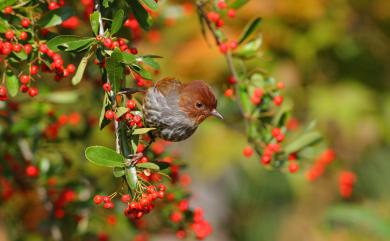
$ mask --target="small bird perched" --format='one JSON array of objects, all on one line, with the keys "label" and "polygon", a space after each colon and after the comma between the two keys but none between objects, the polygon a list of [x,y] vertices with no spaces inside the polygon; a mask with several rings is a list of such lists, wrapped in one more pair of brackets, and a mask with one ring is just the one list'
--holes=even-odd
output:
[{"label": "small bird perched", "polygon": [[201,122],[211,115],[223,119],[222,115],[216,110],[217,104],[217,100],[210,87],[205,82],[198,80],[183,84],[179,81],[173,78],[164,78],[156,83],[153,87],[147,89],[143,103],[143,109],[144,119],[147,126],[157,129],[156,133],[161,138],[165,140],[176,142],[184,140],[191,136],[195,131]]}]

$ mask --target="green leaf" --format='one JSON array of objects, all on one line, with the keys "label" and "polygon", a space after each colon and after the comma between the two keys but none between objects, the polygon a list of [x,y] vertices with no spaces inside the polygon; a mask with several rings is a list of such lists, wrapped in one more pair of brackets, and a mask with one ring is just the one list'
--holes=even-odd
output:
[{"label": "green leaf", "polygon": [[107,8],[111,5],[109,4],[114,2],[114,0],[113,0],[103,0],[103,5],[106,9]]},{"label": "green leaf", "polygon": [[141,0],[144,4],[145,5],[152,10],[157,10],[158,6],[158,5],[155,0]]},{"label": "green leaf", "polygon": [[126,175],[125,173],[126,180],[131,190],[134,190],[136,188],[137,184],[137,176],[135,167],[130,167],[126,169]]},{"label": "green leaf", "polygon": [[257,18],[255,19],[249,23],[248,24],[244,29],[239,38],[238,44],[240,44],[244,42],[256,29],[260,24],[261,20],[261,18]]},{"label": "green leaf", "polygon": [[124,21],[124,12],[121,8],[120,10],[116,12],[112,22],[111,29],[111,35],[113,35],[119,31],[121,29],[123,21]]},{"label": "green leaf", "polygon": [[129,66],[131,67],[130,68],[136,72],[143,78],[150,80],[152,80],[152,74],[141,67],[141,66],[134,64]]},{"label": "green leaf", "polygon": [[72,41],[65,43],[61,44],[58,46],[56,47],[58,48],[65,51],[70,52],[81,52],[88,49],[96,40],[95,38],[83,38],[85,39],[80,39],[76,41]]},{"label": "green leaf", "polygon": [[86,147],[85,155],[88,160],[93,163],[97,165],[109,167],[123,167],[125,158],[124,157],[113,150],[109,148],[102,146],[92,146],[87,148]]},{"label": "green leaf", "polygon": [[140,135],[145,134],[151,131],[157,129],[155,128],[137,128],[139,129],[135,129],[132,134],[135,135]]},{"label": "green leaf", "polygon": [[246,4],[249,0],[237,0],[233,2],[229,5],[230,8],[237,9],[241,7]]},{"label": "green leaf", "polygon": [[62,7],[57,9],[49,11],[38,21],[38,26],[39,24],[42,28],[46,28],[58,25],[60,24],[67,19],[74,15],[75,15],[74,9],[70,7]]},{"label": "green leaf", "polygon": [[100,12],[98,11],[94,11],[90,16],[90,22],[92,30],[95,35],[99,35],[99,28],[100,24],[99,26]]},{"label": "green leaf", "polygon": [[6,83],[7,89],[9,93],[12,97],[16,96],[19,90],[19,81],[18,79],[11,70],[7,70],[6,75]]},{"label": "green leaf", "polygon": [[122,63],[122,54],[118,48],[116,48],[113,52],[110,58],[107,59],[106,63],[106,67],[109,78],[113,88],[113,91],[116,93],[119,89],[119,84],[124,75],[124,67]]},{"label": "green leaf", "polygon": [[153,58],[149,57],[142,57],[141,61],[146,64],[155,69],[159,69],[160,67],[160,66]]},{"label": "green leaf", "polygon": [[22,61],[26,60],[28,56],[27,55],[24,51],[24,50],[21,51],[17,53],[18,52],[12,52],[18,59]]},{"label": "green leaf", "polygon": [[289,154],[290,153],[296,152],[307,146],[314,144],[319,141],[322,137],[318,132],[307,132],[309,133],[305,133],[296,139],[294,140],[285,147],[285,152]]},{"label": "green leaf", "polygon": [[117,167],[114,167],[113,172],[114,177],[121,177],[125,175],[126,173],[126,169]]},{"label": "green leaf", "polygon": [[16,0],[1,0],[0,5],[0,10],[3,10],[5,7],[14,5],[16,2]]},{"label": "green leaf", "polygon": [[137,63],[136,58],[133,54],[125,53],[127,52],[123,52],[121,53],[122,55],[122,62],[128,65],[130,65],[136,63]]},{"label": "green leaf", "polygon": [[138,1],[139,0],[128,0],[129,3],[132,9],[132,11],[136,19],[142,28],[147,31],[148,30],[149,30],[152,24],[152,20],[149,14],[144,8]]},{"label": "green leaf", "polygon": [[157,165],[158,165],[160,170],[162,170],[166,169],[170,167],[170,164],[166,162],[162,161],[157,161],[159,162],[152,162]]},{"label": "green leaf", "polygon": [[9,26],[8,22],[7,22],[0,18],[0,33],[4,33],[9,30]]},{"label": "green leaf", "polygon": [[144,163],[140,163],[136,164],[136,167],[140,168],[149,169],[157,171],[160,170],[159,166],[157,164],[150,162],[146,162]]},{"label": "green leaf", "polygon": [[234,52],[233,57],[239,57],[237,58],[247,59],[255,57],[257,54],[257,52],[260,47],[262,43],[262,39],[261,38],[257,38],[257,39],[251,41],[244,45],[240,47]]},{"label": "green leaf", "polygon": [[116,110],[116,115],[118,118],[122,116],[123,115],[128,112],[128,109],[124,107],[118,107]]},{"label": "green leaf", "polygon": [[50,39],[47,43],[48,48],[54,51],[59,51],[64,49],[59,49],[58,46],[60,46],[63,44],[73,41],[77,41],[83,38],[78,36],[72,35],[61,35]]},{"label": "green leaf", "polygon": [[88,62],[89,57],[88,56],[84,56],[81,60],[76,72],[72,79],[72,84],[75,85],[79,84],[81,81]]},{"label": "green leaf", "polygon": [[59,91],[57,92],[52,92],[46,96],[47,101],[58,104],[67,104],[74,103],[78,100],[79,96],[77,92],[73,91]]}]

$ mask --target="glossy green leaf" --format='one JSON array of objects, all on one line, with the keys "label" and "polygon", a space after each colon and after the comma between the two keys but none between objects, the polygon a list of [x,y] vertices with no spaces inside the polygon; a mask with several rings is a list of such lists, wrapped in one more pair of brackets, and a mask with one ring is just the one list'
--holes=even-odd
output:
[{"label": "glossy green leaf", "polygon": [[242,6],[246,4],[249,0],[236,0],[230,4],[229,5],[230,8],[237,9],[241,8]]},{"label": "glossy green leaf", "polygon": [[72,79],[72,84],[75,85],[79,84],[81,81],[88,62],[88,56],[84,56],[81,60],[76,72]]},{"label": "glossy green leaf", "polygon": [[142,57],[142,62],[146,64],[155,69],[159,69],[160,67],[159,63],[156,62],[153,58],[149,57]]},{"label": "glossy green leaf", "polygon": [[12,52],[14,56],[15,55],[19,60],[23,61],[26,60],[28,56],[27,55],[24,51],[23,49],[22,51],[18,52]]},{"label": "glossy green leaf", "polygon": [[128,112],[128,108],[122,107],[118,107],[116,110],[116,114],[117,118],[121,117],[123,115]]},{"label": "glossy green leaf", "polygon": [[74,91],[58,91],[56,92],[52,92],[46,96],[46,100],[53,103],[60,104],[69,104],[77,102],[79,97],[78,93]]},{"label": "glossy green leaf", "polygon": [[19,81],[18,79],[11,70],[8,70],[6,73],[6,86],[9,93],[12,97],[16,96],[19,90]]},{"label": "glossy green leaf", "polygon": [[149,30],[152,24],[152,20],[149,14],[144,8],[138,1],[139,0],[128,0],[129,3],[132,9],[132,11],[136,19],[140,25],[144,30]]},{"label": "glossy green leaf", "polygon": [[141,0],[142,3],[145,3],[143,4],[152,10],[157,10],[158,6],[158,5],[155,0]]},{"label": "glossy green leaf", "polygon": [[0,33],[4,33],[9,30],[9,26],[8,22],[7,22],[0,18]]},{"label": "glossy green leaf", "polygon": [[253,57],[257,56],[258,52],[259,49],[262,43],[262,39],[261,38],[257,38],[257,39],[251,41],[240,47],[234,52],[233,57],[245,59],[253,58]]},{"label": "glossy green leaf", "polygon": [[170,164],[166,162],[162,161],[157,161],[159,162],[152,162],[157,165],[158,165],[160,170],[162,170],[166,169],[170,167]]},{"label": "glossy green leaf", "polygon": [[90,16],[90,23],[92,30],[95,35],[99,35],[99,26],[100,12],[96,11],[94,11]]},{"label": "glossy green leaf", "polygon": [[113,150],[109,148],[102,146],[92,146],[87,148],[86,147],[85,155],[88,160],[93,163],[97,165],[109,167],[123,167],[125,158],[124,157]]},{"label": "glossy green leaf", "polygon": [[121,29],[123,21],[124,21],[124,12],[121,8],[120,10],[116,11],[112,22],[111,29],[111,35],[113,35],[119,31]]},{"label": "glossy green leaf", "polygon": [[134,190],[136,188],[137,184],[137,176],[135,167],[130,167],[126,169],[126,175],[125,173],[126,180],[131,190]]},{"label": "glossy green leaf", "polygon": [[83,38],[78,36],[72,35],[61,35],[50,39],[47,43],[48,48],[54,51],[59,51],[64,49],[59,49],[58,46],[60,46],[63,44],[73,41],[77,41]]},{"label": "glossy green leaf", "polygon": [[57,9],[48,11],[38,22],[38,26],[39,24],[42,28],[46,28],[58,25],[72,16],[75,15],[74,9],[70,7],[62,7]]},{"label": "glossy green leaf", "polygon": [[157,128],[137,128],[139,129],[135,129],[132,134],[135,135],[140,135],[145,134],[156,129]]},{"label": "glossy green leaf", "polygon": [[136,164],[136,167],[140,168],[149,169],[157,171],[160,170],[159,166],[157,164],[150,162],[146,162],[144,163],[140,163]]},{"label": "glossy green leaf", "polygon": [[118,48],[116,48],[106,62],[106,67],[109,78],[114,92],[117,92],[119,89],[119,84],[124,75],[124,67],[122,63],[122,54]]},{"label": "glossy green leaf", "polygon": [[121,177],[125,175],[126,173],[126,169],[117,167],[114,167],[113,172],[114,177]]},{"label": "glossy green leaf", "polygon": [[80,39],[76,41],[72,41],[65,43],[62,44],[57,47],[60,49],[69,52],[81,52],[86,50],[97,40],[94,38],[83,38],[85,39]]},{"label": "glossy green leaf", "polygon": [[136,57],[132,54],[127,53],[125,52],[120,53],[122,54],[122,62],[128,65],[129,65],[133,64],[137,62],[136,59]]},{"label": "glossy green leaf", "polygon": [[147,71],[140,66],[135,64],[131,65],[130,64],[130,68],[139,74],[142,78],[150,80],[152,80],[152,78],[153,78],[151,73]]},{"label": "glossy green leaf", "polygon": [[261,20],[261,18],[257,18],[255,19],[249,23],[248,24],[244,29],[239,38],[238,44],[240,44],[244,42],[257,28],[260,24]]},{"label": "glossy green leaf", "polygon": [[317,132],[308,132],[301,135],[301,136],[294,140],[290,143],[284,148],[286,153],[291,153],[296,152],[302,149],[303,148],[316,143],[317,142],[322,139],[322,136]]}]

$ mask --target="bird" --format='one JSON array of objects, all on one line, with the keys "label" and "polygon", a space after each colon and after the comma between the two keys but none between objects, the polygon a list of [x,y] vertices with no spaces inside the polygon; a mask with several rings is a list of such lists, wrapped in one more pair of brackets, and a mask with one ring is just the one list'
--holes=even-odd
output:
[{"label": "bird", "polygon": [[217,99],[210,86],[203,81],[199,80],[195,80],[188,83],[183,83],[174,78],[168,77],[158,81],[151,87],[146,90],[142,106],[142,110],[144,118],[144,122],[147,127],[155,128],[155,135],[166,141],[177,142],[187,139],[195,132],[200,124],[207,118],[213,116],[223,119],[223,117],[217,110]]}]

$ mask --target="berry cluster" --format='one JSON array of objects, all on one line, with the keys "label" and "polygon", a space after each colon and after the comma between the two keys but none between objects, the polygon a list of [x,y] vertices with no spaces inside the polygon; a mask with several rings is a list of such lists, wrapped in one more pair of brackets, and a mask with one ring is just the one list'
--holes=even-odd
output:
[{"label": "berry cluster", "polygon": [[306,175],[306,178],[310,181],[314,181],[324,174],[324,172],[326,167],[333,162],[336,156],[334,150],[330,149],[327,149],[321,153],[315,160],[314,164],[313,165],[308,171]]},{"label": "berry cluster", "polygon": [[339,189],[340,195],[344,198],[348,198],[352,195],[353,187],[356,181],[356,176],[353,172],[349,171],[342,171],[339,176]]},{"label": "berry cluster", "polygon": [[[39,40],[39,36],[46,35],[49,31],[45,29],[41,29],[36,25],[36,21],[24,16],[25,12],[19,10],[13,9],[12,6],[7,6],[3,11],[5,18],[11,23],[15,23],[12,28],[5,31],[3,36],[0,36],[0,62],[4,67],[4,74],[7,73],[7,78],[3,78],[3,83],[17,77],[20,83],[19,91],[26,93],[32,97],[36,96],[39,92],[37,87],[32,83],[36,83],[40,71],[48,73],[55,73],[54,79],[58,81],[75,73],[76,68],[72,63],[64,67],[64,61],[61,55],[48,48],[44,41]],[[0,101],[7,101],[9,91],[4,86],[0,86]],[[49,10],[57,9],[64,5],[64,1],[55,2],[51,1],[47,6]],[[20,69],[20,66],[27,66],[26,70],[21,70],[18,74],[14,71]],[[11,93],[16,93],[14,89]],[[12,87],[15,88],[15,83]]]}]

